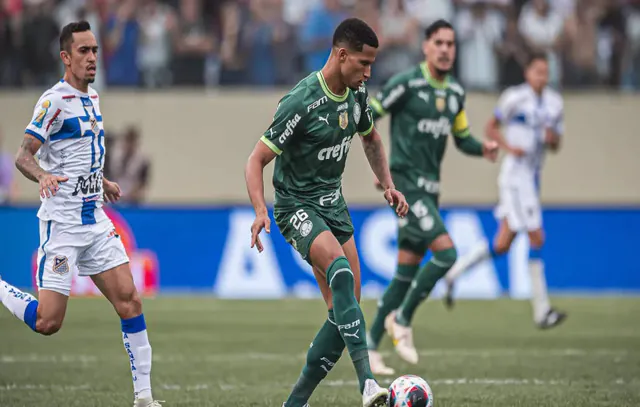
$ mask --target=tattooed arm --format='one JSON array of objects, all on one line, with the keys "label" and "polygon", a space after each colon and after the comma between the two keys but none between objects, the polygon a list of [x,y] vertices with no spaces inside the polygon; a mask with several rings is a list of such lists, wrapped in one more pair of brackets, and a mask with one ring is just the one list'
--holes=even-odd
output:
[{"label": "tattooed arm", "polygon": [[50,197],[55,194],[59,188],[57,183],[68,181],[67,177],[53,175],[43,170],[35,160],[34,155],[42,145],[41,141],[29,134],[25,134],[22,144],[17,154],[15,164],[17,168],[24,176],[32,181],[39,183],[40,187],[40,193],[41,197]]},{"label": "tattooed arm", "polygon": [[367,136],[361,136],[365,154],[374,173],[379,181],[384,192],[384,196],[391,206],[395,207],[397,213],[400,217],[404,217],[408,210],[408,205],[403,194],[395,189],[389,168],[384,147],[380,136],[375,127]]},{"label": "tattooed arm", "polygon": [[46,172],[39,166],[34,157],[34,156],[42,145],[42,142],[29,134],[25,134],[24,138],[16,157],[15,164],[17,168],[25,177],[34,182],[39,182],[39,178],[43,176]]}]

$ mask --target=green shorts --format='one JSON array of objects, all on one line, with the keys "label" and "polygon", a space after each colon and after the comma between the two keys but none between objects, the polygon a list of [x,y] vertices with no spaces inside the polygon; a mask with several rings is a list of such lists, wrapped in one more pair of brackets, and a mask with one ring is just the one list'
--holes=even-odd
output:
[{"label": "green shorts", "polygon": [[440,214],[438,206],[438,199],[437,195],[430,195],[423,192],[410,192],[405,194],[410,209],[407,215],[404,219],[399,219],[398,246],[401,249],[407,250],[417,254],[422,254],[426,252],[428,248],[435,239],[441,235],[448,233]]},{"label": "green shorts", "polygon": [[345,205],[340,205],[336,208],[322,208],[306,203],[299,203],[294,205],[274,208],[274,216],[277,225],[285,239],[294,247],[309,264],[311,264],[309,254],[312,243],[319,234],[325,231],[330,231],[336,238],[341,246],[350,239],[354,232],[351,217]]}]

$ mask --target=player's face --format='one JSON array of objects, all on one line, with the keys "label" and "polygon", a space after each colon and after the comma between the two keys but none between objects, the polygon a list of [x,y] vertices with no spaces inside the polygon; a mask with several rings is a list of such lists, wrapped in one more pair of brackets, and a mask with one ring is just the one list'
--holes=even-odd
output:
[{"label": "player's face", "polygon": [[90,31],[86,31],[73,34],[73,41],[70,47],[71,52],[69,54],[62,50],[61,55],[66,66],[70,69],[73,76],[87,83],[94,83],[97,69],[97,58],[98,46],[94,34]]},{"label": "player's face", "polygon": [[535,60],[530,64],[525,73],[526,80],[532,88],[536,91],[540,91],[547,85],[548,81],[549,72],[548,71],[548,64],[545,60],[539,59],[540,60]]},{"label": "player's face", "polygon": [[353,90],[357,89],[366,81],[371,77],[371,67],[377,55],[377,49],[368,45],[364,45],[362,51],[352,51],[345,49],[340,49],[341,70],[343,79],[346,85]]},{"label": "player's face", "polygon": [[424,41],[423,46],[423,50],[427,58],[428,65],[435,67],[438,71],[445,72],[449,72],[452,68],[455,61],[455,54],[456,50],[455,41],[455,34],[453,30],[448,28],[441,28],[432,35],[430,39]]}]

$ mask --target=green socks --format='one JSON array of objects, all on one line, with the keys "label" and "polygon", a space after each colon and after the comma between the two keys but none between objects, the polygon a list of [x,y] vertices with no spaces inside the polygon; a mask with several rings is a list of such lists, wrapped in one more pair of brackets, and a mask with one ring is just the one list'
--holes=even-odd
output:
[{"label": "green socks", "polygon": [[396,320],[400,325],[409,326],[417,308],[422,301],[427,298],[429,294],[439,279],[446,275],[447,271],[452,267],[456,260],[457,256],[455,248],[451,248],[441,251],[435,252],[430,260],[418,273],[398,310]]},{"label": "green socks", "polygon": [[362,393],[366,379],[374,379],[370,369],[366,338],[366,330],[364,316],[354,294],[354,277],[347,259],[342,256],[334,260],[325,273],[332,292],[333,308],[338,330],[344,341],[348,350],[357,374],[360,386],[360,392]]},{"label": "green socks", "polygon": [[337,329],[334,318],[333,310],[329,310],[329,314],[328,318],[316,335],[307,353],[306,363],[290,395],[285,404],[286,407],[301,407],[305,405],[313,392],[320,382],[324,379],[340,357],[345,347],[345,344]]},{"label": "green socks", "polygon": [[413,279],[418,271],[419,265],[405,265],[399,264],[396,273],[378,304],[378,309],[373,323],[370,329],[367,341],[369,349],[373,350],[377,349],[384,335],[385,331],[384,323],[385,319],[390,312],[398,308],[403,301]]}]

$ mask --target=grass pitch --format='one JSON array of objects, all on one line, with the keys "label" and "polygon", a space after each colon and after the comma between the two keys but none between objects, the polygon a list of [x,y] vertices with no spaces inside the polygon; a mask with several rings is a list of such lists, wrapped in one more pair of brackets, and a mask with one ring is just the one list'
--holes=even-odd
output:
[{"label": "grass pitch", "polygon": [[[416,374],[426,378],[435,392],[435,407],[463,407],[467,406],[518,407],[560,406],[573,407],[609,406],[613,407],[640,406],[640,298],[567,298],[553,301],[558,307],[569,312],[569,318],[562,327],[543,332],[533,329],[528,302],[507,300],[491,301],[460,301],[454,311],[448,312],[439,301],[429,301],[421,307],[415,319],[415,339],[422,356],[418,366],[408,366],[395,355],[387,338],[382,347],[388,363],[400,374]],[[227,301],[201,297],[187,298],[161,298],[145,300],[145,314],[153,349],[153,384],[155,397],[166,401],[166,406],[281,406],[301,369],[307,347],[326,316],[321,300]],[[110,305],[104,299],[72,299],[63,329],[57,335],[47,338],[35,334],[4,310],[0,308],[0,407],[34,406],[126,406],[132,404],[132,387],[127,357],[122,346],[119,322]],[[352,365],[346,353],[309,402],[313,407],[362,405]],[[375,304],[369,301],[364,304],[367,323],[373,318]],[[382,383],[389,383],[392,378],[379,377]]]}]

